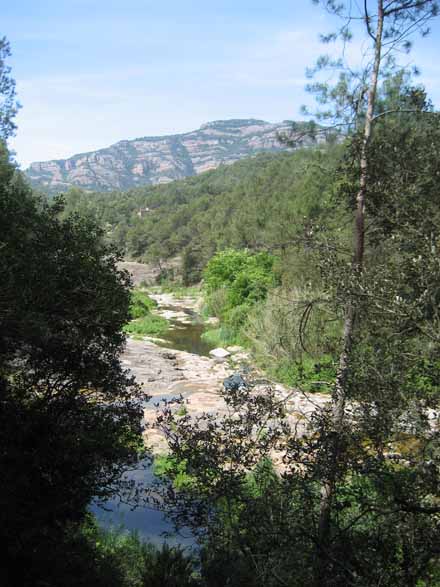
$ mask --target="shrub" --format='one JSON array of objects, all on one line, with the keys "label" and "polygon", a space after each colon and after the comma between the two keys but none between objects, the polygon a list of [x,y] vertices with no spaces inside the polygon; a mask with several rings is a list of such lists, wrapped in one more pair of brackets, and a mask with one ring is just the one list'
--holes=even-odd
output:
[{"label": "shrub", "polygon": [[208,263],[204,271],[204,280],[208,295],[221,288],[226,288],[228,295],[228,305],[232,307],[243,303],[247,300],[256,301],[264,298],[268,290],[275,285],[275,276],[273,270],[275,258],[267,253],[253,254],[246,250],[237,251],[232,249],[228,249],[215,254]]},{"label": "shrub", "polygon": [[178,547],[171,547],[163,543],[161,551],[151,546],[146,551],[145,564],[142,579],[142,587],[194,587],[199,584],[194,577],[194,562],[191,557],[186,556],[184,552]]},{"label": "shrub", "polygon": [[106,529],[98,527],[92,518],[83,527],[82,534],[83,548],[82,557],[87,552],[89,567],[83,570],[89,572],[90,583],[83,584],[111,587],[191,587],[197,584],[193,578],[195,565],[194,560],[177,547],[171,547],[165,544],[160,547],[144,542],[137,533],[124,531],[122,527]]},{"label": "shrub", "polygon": [[299,386],[309,391],[325,391],[334,380],[336,368],[334,360],[337,355],[339,339],[338,322],[330,320],[325,305],[311,302],[320,298],[320,293],[307,289],[295,289],[279,288],[271,291],[266,300],[254,306],[248,316],[246,334],[254,349],[257,360],[267,371],[286,384]]},{"label": "shrub", "polygon": [[136,289],[131,292],[130,312],[131,318],[134,319],[149,315],[153,309],[157,306],[157,303],[152,299],[144,292]]},{"label": "shrub", "polygon": [[253,254],[246,250],[238,251],[229,249],[218,253],[209,261],[204,273],[205,285],[207,296],[206,304],[210,312],[222,319],[231,330],[233,338],[237,337],[241,329],[246,323],[249,312],[255,303],[265,299],[269,290],[276,285],[276,276],[273,269],[275,258],[267,253]]}]

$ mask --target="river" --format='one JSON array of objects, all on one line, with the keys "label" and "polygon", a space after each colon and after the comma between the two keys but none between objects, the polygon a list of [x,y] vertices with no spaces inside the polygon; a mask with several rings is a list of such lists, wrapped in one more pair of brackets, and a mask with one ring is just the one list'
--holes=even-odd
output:
[{"label": "river", "polygon": [[[129,340],[121,361],[135,375],[137,380],[151,396],[145,407],[145,421],[151,423],[155,418],[157,404],[163,399],[169,399],[181,394],[198,409],[212,409],[212,398],[224,377],[229,374],[228,368],[208,358],[209,352],[213,347],[200,338],[206,328],[199,314],[195,311],[196,301],[191,298],[176,298],[170,294],[159,294],[154,296],[158,304],[158,313],[170,320],[170,327],[159,339]],[[115,499],[106,503],[103,509],[94,504],[91,509],[105,527],[123,527],[128,530],[135,531],[144,539],[157,544],[165,541],[170,544],[191,545],[194,541],[189,532],[173,533],[173,528],[161,511],[148,507],[133,508]],[[128,477],[147,486],[152,484],[154,476],[151,468],[130,472]],[[146,435],[147,442],[157,452],[163,452],[165,448],[164,439],[151,430]]]}]

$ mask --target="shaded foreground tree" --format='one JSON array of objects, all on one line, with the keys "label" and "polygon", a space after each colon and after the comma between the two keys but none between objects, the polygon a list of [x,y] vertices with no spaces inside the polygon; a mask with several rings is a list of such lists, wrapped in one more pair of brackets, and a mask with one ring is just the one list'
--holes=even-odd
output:
[{"label": "shaded foreground tree", "polygon": [[118,255],[103,243],[102,232],[94,222],[75,216],[60,220],[60,202],[50,207],[34,197],[20,175],[9,162],[6,147],[0,146],[0,319],[0,537],[2,548],[0,578],[2,585],[41,585],[88,584],[81,574],[81,560],[74,556],[77,532],[92,498],[103,500],[123,489],[120,480],[122,472],[137,462],[141,446],[141,391],[122,368],[119,357],[125,341],[120,329],[129,319],[129,275],[117,269]]},{"label": "shaded foreground tree", "polygon": [[[385,317],[379,310],[363,333],[363,343],[356,348],[356,361],[350,381],[350,400],[345,423],[336,439],[331,406],[311,396],[308,409],[301,408],[306,402],[285,402],[269,387],[260,384],[223,391],[228,413],[221,418],[208,414],[193,418],[168,405],[158,422],[167,436],[171,451],[164,496],[170,515],[178,527],[189,527],[194,531],[202,547],[201,573],[206,585],[213,587],[251,585],[303,587],[316,579],[316,558],[322,557],[327,571],[322,584],[331,587],[360,586],[404,586],[433,587],[440,585],[440,507],[438,501],[440,477],[440,440],[437,426],[439,405],[438,370],[438,347],[426,346],[427,338],[416,336],[402,338],[402,331],[408,327],[408,305],[417,306],[414,302],[402,305],[396,302]],[[337,476],[334,483],[330,535],[325,551],[320,542],[321,488],[330,467],[334,467],[334,442],[338,441]],[[432,322],[422,325],[431,331]],[[396,325],[396,310],[401,318]],[[440,280],[437,270],[437,292]]]}]

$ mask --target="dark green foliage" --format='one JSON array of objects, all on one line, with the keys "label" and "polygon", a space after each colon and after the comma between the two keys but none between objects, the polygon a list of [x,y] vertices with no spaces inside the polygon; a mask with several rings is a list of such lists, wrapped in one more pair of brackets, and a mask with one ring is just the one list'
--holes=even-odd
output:
[{"label": "dark green foliage", "polygon": [[317,359],[312,358],[305,353],[303,357],[296,361],[281,360],[272,367],[272,371],[277,379],[287,384],[308,392],[320,392],[327,393],[334,383],[336,375],[336,365],[333,357],[322,355]]},{"label": "dark green foliage", "polygon": [[[272,255],[265,253],[252,254],[247,250],[238,250],[228,249],[215,254],[208,263],[203,273],[206,294],[206,307],[210,313],[220,318],[225,323],[222,327],[224,336],[226,329],[230,331],[227,342],[232,342],[240,337],[240,331],[246,323],[251,309],[256,303],[265,299],[269,290],[275,286],[277,279],[274,269],[275,259]],[[217,338],[220,333],[214,334],[214,331],[208,331],[205,338]]]},{"label": "dark green foliage", "polygon": [[164,544],[161,550],[151,549],[146,551],[144,570],[142,576],[142,587],[195,587],[200,584],[194,577],[194,560],[187,556],[178,548],[172,548]]},{"label": "dark green foliage", "polygon": [[[335,439],[328,410],[317,410],[312,418],[297,421],[292,429],[283,420],[282,408],[271,389],[251,390],[230,391],[223,393],[230,412],[223,417],[206,414],[193,419],[165,410],[161,423],[168,436],[173,455],[165,472],[172,484],[165,490],[171,515],[178,525],[190,526],[198,536],[203,547],[201,572],[208,586],[253,585],[302,587],[313,583],[315,558],[321,555],[317,522],[319,512],[322,479],[329,475]],[[437,585],[439,566],[438,542],[440,538],[439,511],[437,500],[439,451],[438,435],[397,399],[388,397],[388,406],[380,405],[385,396],[372,403],[370,398],[361,399],[338,439],[339,454],[337,483],[334,496],[330,548],[325,553],[328,573],[325,585],[331,587],[375,587],[378,583],[389,587],[400,585]],[[174,481],[182,476],[182,469],[191,482],[177,487]],[[272,467],[269,457],[276,454],[282,475]],[[403,433],[410,417],[413,432]],[[370,383],[378,391],[376,380],[372,377]],[[384,363],[382,373],[387,373],[388,365]]]},{"label": "dark green foliage", "polygon": [[54,585],[58,587],[180,587],[194,587],[199,584],[194,578],[195,572],[195,560],[177,547],[169,547],[166,543],[160,547],[144,542],[136,533],[129,533],[121,528],[102,529],[98,526],[92,516],[88,515],[82,525],[69,527],[66,532],[63,541],[55,546],[51,553],[46,553],[45,559],[51,562],[46,569],[41,584]]},{"label": "dark green foliage", "polygon": [[188,286],[197,283],[201,280],[203,267],[201,266],[200,250],[199,246],[195,248],[190,245],[184,249],[182,257],[181,269],[182,277],[182,282],[184,286]]},{"label": "dark green foliage", "polygon": [[[141,424],[143,395],[122,367],[118,357],[125,343],[121,328],[129,319],[129,276],[117,269],[118,254],[104,243],[101,229],[92,221],[73,216],[60,221],[60,204],[49,206],[34,197],[20,175],[8,162],[8,153],[2,148],[0,159],[0,272],[2,276],[0,300],[0,483],[2,563],[0,567],[3,585],[32,586],[45,581],[45,585],[61,585],[66,579],[61,564],[54,565],[52,577],[46,581],[47,568],[56,557],[62,557],[63,547],[70,540],[65,532],[74,532],[85,516],[87,506],[93,497],[104,500],[124,488],[120,484],[121,473],[136,462],[142,449]],[[62,574],[55,578],[56,569]]]}]

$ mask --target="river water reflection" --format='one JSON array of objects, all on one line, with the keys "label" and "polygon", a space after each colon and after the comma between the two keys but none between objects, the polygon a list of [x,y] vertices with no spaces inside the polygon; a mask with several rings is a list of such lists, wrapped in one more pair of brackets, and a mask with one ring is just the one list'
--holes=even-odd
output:
[{"label": "river water reflection", "polygon": [[[125,503],[121,503],[118,499],[114,499],[105,503],[105,509],[95,505],[90,508],[101,524],[105,527],[122,528],[129,531],[136,531],[140,537],[149,542],[156,544],[160,544],[166,542],[171,545],[178,545],[189,546],[194,545],[194,539],[188,531],[183,531],[178,534],[175,533],[172,525],[166,518],[163,512],[157,510],[151,507],[140,506],[134,509]],[[147,486],[151,486],[154,480],[154,475],[150,466],[148,468],[136,471],[131,471],[128,477]]]},{"label": "river water reflection", "polygon": [[206,329],[205,325],[199,315],[193,311],[174,306],[163,306],[162,310],[179,311],[184,311],[187,317],[183,322],[180,318],[170,319],[171,327],[161,336],[164,340],[162,345],[170,348],[187,352],[203,356],[209,356],[209,351],[213,349],[213,345],[205,341],[202,336]]}]

